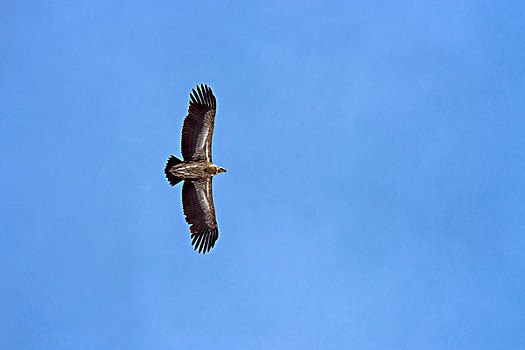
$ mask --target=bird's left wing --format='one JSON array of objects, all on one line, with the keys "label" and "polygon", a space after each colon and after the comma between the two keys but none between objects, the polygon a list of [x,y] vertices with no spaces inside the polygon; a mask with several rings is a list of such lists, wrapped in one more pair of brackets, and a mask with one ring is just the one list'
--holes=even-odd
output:
[{"label": "bird's left wing", "polygon": [[188,112],[183,124],[181,144],[182,154],[185,161],[194,161],[205,160],[212,163],[211,147],[216,109],[216,100],[210,87],[206,85],[202,84],[191,91]]},{"label": "bird's left wing", "polygon": [[182,189],[182,198],[184,213],[188,224],[190,224],[191,237],[194,250],[198,250],[204,254],[214,247],[215,243],[218,238],[218,226],[216,221],[212,190],[212,178],[198,180],[185,180]]}]

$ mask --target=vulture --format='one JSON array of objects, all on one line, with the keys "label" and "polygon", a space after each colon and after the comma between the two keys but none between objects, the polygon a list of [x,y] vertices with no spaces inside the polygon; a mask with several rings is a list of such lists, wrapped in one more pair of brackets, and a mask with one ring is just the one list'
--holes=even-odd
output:
[{"label": "vulture", "polygon": [[210,87],[204,84],[196,86],[190,94],[188,113],[184,120],[182,129],[181,146],[182,160],[172,155],[168,158],[164,172],[169,183],[172,187],[182,181],[182,203],[186,222],[190,225],[191,241],[194,250],[204,254],[210,251],[214,246],[218,238],[218,230],[212,192],[212,177],[227,170],[212,163],[212,140],[216,110],[216,100]]}]

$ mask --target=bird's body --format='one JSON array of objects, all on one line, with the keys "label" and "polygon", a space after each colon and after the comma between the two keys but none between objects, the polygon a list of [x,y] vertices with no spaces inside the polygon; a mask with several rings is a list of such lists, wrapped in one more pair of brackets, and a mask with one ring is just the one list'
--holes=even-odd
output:
[{"label": "bird's body", "polygon": [[205,253],[213,248],[218,237],[218,226],[216,221],[212,190],[212,177],[227,170],[212,163],[211,148],[216,108],[216,101],[211,89],[202,84],[190,93],[190,103],[187,116],[184,121],[182,133],[182,147],[183,161],[172,155],[168,159],[165,169],[165,174],[168,181],[172,186],[184,180],[182,192],[183,209],[187,221],[190,226],[192,244],[195,250]]},{"label": "bird's body", "polygon": [[217,166],[210,162],[204,161],[190,161],[180,163],[172,167],[170,171],[174,176],[184,179],[201,179],[210,177],[216,175],[220,172],[222,168]]}]

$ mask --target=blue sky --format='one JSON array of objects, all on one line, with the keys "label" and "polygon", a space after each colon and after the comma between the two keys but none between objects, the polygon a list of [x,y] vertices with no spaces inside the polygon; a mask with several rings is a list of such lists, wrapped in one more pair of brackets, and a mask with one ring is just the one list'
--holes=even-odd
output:
[{"label": "blue sky", "polygon": [[[0,265],[0,348],[7,349],[512,349],[525,348],[525,186],[525,6],[519,1],[289,2],[214,2],[200,1],[170,2],[4,1],[0,15],[1,204]],[[229,170],[215,178],[213,191],[221,236],[212,252],[204,257],[192,251],[181,207],[180,186],[170,188],[162,170],[169,154],[180,156],[180,132],[191,88],[204,81],[214,89],[218,106],[213,148],[214,162]]]}]

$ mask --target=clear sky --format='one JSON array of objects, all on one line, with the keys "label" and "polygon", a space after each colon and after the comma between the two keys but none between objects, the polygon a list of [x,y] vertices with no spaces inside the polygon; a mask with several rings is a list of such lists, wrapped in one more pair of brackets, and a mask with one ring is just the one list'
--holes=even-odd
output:
[{"label": "clear sky", "polygon": [[[0,349],[525,349],[525,5],[519,1],[398,1],[394,2],[172,1],[41,1],[7,1],[0,12],[0,183]],[[214,162],[229,170],[214,179],[214,193],[220,236],[212,252],[204,256],[193,252],[181,205],[181,187],[170,188],[162,172],[168,155],[180,156],[180,132],[191,89],[201,81],[212,86],[218,101],[213,150]]]}]

